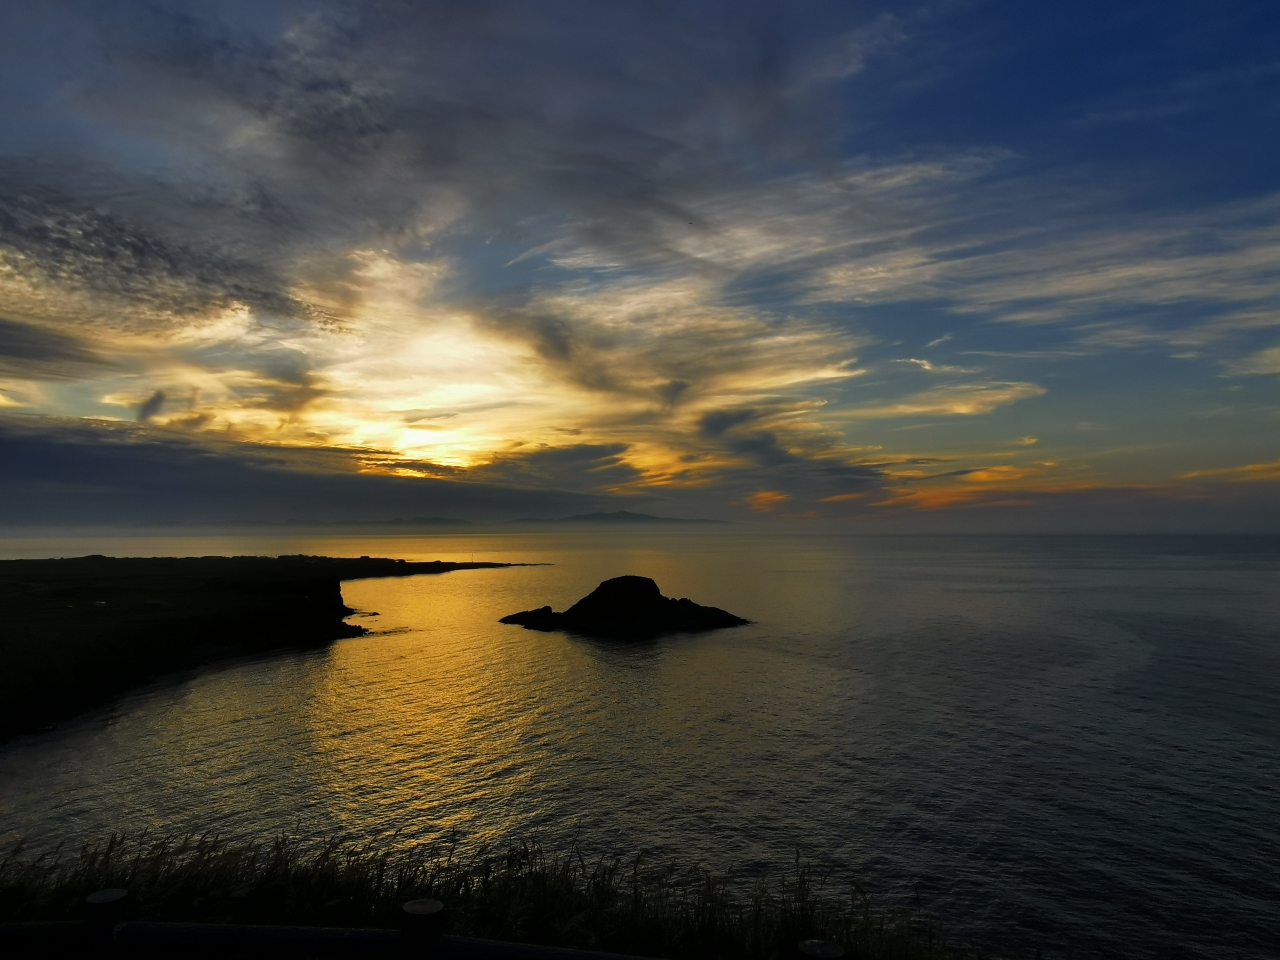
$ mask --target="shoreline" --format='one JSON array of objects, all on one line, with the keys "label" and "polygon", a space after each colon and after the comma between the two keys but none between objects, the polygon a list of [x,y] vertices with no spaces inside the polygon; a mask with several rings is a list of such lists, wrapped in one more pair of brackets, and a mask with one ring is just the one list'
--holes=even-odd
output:
[{"label": "shoreline", "polygon": [[168,674],[194,669],[235,657],[322,646],[335,640],[366,635],[365,628],[345,621],[355,611],[343,602],[340,584],[346,580],[438,574],[460,570],[505,568],[522,564],[487,562],[414,562],[383,558],[337,558],[305,556],[258,557],[116,558],[96,555],[79,558],[0,561],[0,721],[0,740],[39,730],[82,714]]}]

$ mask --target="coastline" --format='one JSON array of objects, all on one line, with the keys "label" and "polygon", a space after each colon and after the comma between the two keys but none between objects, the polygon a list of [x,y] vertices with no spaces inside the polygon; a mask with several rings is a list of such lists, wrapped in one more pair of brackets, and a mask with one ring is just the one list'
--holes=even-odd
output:
[{"label": "coastline", "polygon": [[273,557],[112,558],[98,555],[65,559],[0,561],[0,664],[0,738],[35,730],[75,716],[164,675],[235,657],[286,649],[304,649],[367,633],[344,619],[356,611],[344,604],[340,584],[346,580],[438,574],[457,570],[499,568],[514,564],[486,562],[413,562],[383,558]]}]

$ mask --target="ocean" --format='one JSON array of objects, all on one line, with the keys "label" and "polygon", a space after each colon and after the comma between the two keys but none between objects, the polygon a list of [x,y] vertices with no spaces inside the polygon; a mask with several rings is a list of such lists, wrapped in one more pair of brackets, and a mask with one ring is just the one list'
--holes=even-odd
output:
[{"label": "ocean", "polygon": [[[513,561],[546,565],[344,583],[343,595],[370,634],[318,650],[226,663],[154,684],[94,714],[0,744],[0,840],[34,850],[99,838],[113,830],[386,838],[453,843],[468,851],[536,837],[551,848],[701,865],[746,881],[808,861],[837,894],[856,881],[882,904],[909,907],[986,950],[1166,955],[1172,948],[1225,956],[1276,950],[1280,932],[1280,539],[1195,537],[857,537],[664,528],[423,536],[209,536],[37,538],[0,540],[3,556],[281,554]],[[548,603],[562,610],[608,576],[652,576],[666,594],[721,607],[755,622],[748,627],[634,643],[604,642],[498,624],[499,616]]]}]

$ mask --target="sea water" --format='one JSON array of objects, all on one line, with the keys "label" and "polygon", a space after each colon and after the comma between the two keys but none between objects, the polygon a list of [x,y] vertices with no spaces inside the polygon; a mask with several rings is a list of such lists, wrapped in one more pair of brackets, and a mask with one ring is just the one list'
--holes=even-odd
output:
[{"label": "sea water", "polygon": [[[396,838],[396,842],[445,840],[472,850],[538,837],[547,847],[701,865],[748,880],[806,860],[824,873],[834,894],[856,881],[886,906],[905,905],[988,950],[1108,950],[1139,956],[1187,948],[1228,956],[1276,947],[1280,933],[1280,541],[1250,538],[796,536],[684,529],[444,536],[41,539],[0,543],[7,555],[296,553],[516,561],[543,565],[344,583],[342,593],[370,634],[317,650],[225,664],[156,684],[95,714],[0,745],[0,840],[36,848],[100,838],[112,830]],[[652,576],[666,594],[721,607],[755,622],[747,627],[622,645],[498,624],[502,615],[548,603],[561,610],[611,576]]]}]

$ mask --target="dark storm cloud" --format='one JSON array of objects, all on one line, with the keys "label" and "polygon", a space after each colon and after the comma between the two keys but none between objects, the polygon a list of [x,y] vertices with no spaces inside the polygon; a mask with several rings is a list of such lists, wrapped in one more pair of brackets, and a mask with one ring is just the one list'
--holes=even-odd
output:
[{"label": "dark storm cloud", "polygon": [[12,417],[0,419],[0,525],[175,522],[340,522],[432,516],[498,520],[528,515],[556,516],[603,508],[605,498],[552,490],[362,473],[352,451],[295,450],[244,443],[198,442],[173,433],[122,424]]},{"label": "dark storm cloud", "polygon": [[26,379],[53,379],[72,378],[111,367],[110,363],[95,353],[81,338],[0,317],[0,374]]}]

